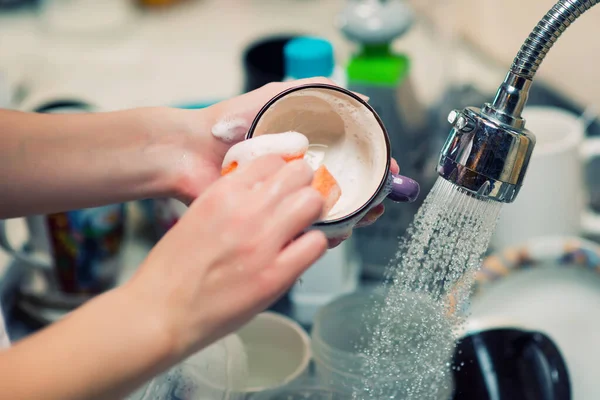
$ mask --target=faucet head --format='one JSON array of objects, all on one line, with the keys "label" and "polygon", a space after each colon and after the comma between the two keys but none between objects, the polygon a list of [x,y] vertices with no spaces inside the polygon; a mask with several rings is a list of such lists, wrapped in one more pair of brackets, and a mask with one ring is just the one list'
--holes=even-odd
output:
[{"label": "faucet head", "polygon": [[505,114],[487,103],[482,109],[472,107],[452,111],[448,118],[453,127],[442,150],[438,164],[437,171],[440,176],[479,197],[506,203],[513,202],[521,188],[535,143],[535,136],[524,128],[524,119]]}]

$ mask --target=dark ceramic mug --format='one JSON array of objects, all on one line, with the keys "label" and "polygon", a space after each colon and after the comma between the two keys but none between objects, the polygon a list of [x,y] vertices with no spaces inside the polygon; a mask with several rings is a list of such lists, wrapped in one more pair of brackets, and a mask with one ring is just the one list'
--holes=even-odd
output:
[{"label": "dark ceramic mug", "polygon": [[243,92],[249,92],[259,88],[268,83],[282,81],[285,77],[284,52],[284,48],[286,44],[297,36],[292,34],[265,37],[250,44],[244,52],[242,61],[244,72],[244,85]]},{"label": "dark ceramic mug", "polygon": [[329,237],[334,237],[349,230],[365,216],[369,210],[387,198],[397,202],[412,202],[418,197],[420,189],[418,183],[412,179],[399,175],[391,174],[390,167],[391,150],[389,136],[383,123],[373,108],[357,94],[336,86],[325,84],[308,84],[291,88],[280,93],[269,101],[258,113],[246,135],[246,139],[261,135],[291,131],[298,131],[309,138],[309,155],[313,148],[326,150],[317,150],[314,157],[323,157],[322,161],[339,183],[342,191],[342,196],[328,217],[324,220],[316,223],[313,227],[323,231]]},{"label": "dark ceramic mug", "polygon": [[571,387],[566,363],[557,347],[549,337],[539,332],[510,327],[497,327],[495,328],[472,332],[468,334],[459,341],[454,356],[454,366],[453,370],[455,386],[454,400],[571,400]]}]

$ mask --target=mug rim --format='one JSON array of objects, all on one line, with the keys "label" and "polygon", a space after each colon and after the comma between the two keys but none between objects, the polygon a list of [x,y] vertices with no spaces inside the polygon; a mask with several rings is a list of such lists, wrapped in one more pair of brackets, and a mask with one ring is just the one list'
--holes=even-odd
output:
[{"label": "mug rim", "polygon": [[376,190],[371,196],[363,205],[347,215],[331,220],[314,222],[313,226],[320,227],[347,221],[353,218],[369,208],[384,188],[389,174],[391,162],[391,146],[388,132],[379,116],[372,106],[356,94],[351,91],[341,87],[329,84],[319,83],[311,83],[291,87],[280,92],[269,100],[259,111],[253,120],[245,136],[244,141],[252,138],[255,130],[262,116],[278,101],[294,92],[309,89],[323,89],[336,91],[346,95],[357,101],[369,111],[375,118],[383,133],[386,149],[386,164],[385,171]]}]

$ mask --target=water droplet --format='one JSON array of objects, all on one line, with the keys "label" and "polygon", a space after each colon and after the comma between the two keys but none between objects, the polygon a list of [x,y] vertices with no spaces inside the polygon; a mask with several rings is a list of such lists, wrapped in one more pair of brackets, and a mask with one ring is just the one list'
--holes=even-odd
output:
[{"label": "water droplet", "polygon": [[[368,314],[378,316],[378,320],[371,330],[372,334],[367,347],[360,350],[367,358],[364,385],[355,389],[354,399],[377,400],[384,398],[400,398],[408,400],[433,400],[439,398],[437,391],[448,385],[450,361],[456,345],[454,334],[458,327],[464,325],[465,316],[462,312],[468,302],[475,273],[481,263],[481,258],[487,248],[501,208],[501,203],[479,199],[443,179],[439,179],[417,213],[405,237],[399,239],[399,247],[385,274],[388,280],[382,285],[386,298]],[[460,366],[452,366],[453,370],[460,371]]]}]

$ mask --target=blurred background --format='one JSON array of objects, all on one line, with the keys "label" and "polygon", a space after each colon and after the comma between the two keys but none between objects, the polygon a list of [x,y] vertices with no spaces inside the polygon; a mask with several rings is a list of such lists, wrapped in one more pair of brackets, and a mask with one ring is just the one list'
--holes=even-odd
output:
[{"label": "blurred background", "polygon": [[[187,108],[200,108],[271,82],[326,74],[343,86],[366,93],[388,128],[394,153],[404,173],[418,180],[426,193],[435,181],[434,165],[449,128],[446,118],[450,109],[481,105],[491,99],[520,45],[537,20],[553,4],[552,0],[530,1],[526,10],[515,1],[431,0],[405,1],[281,0],[103,0],[0,0],[0,107],[42,112],[103,111],[158,105]],[[600,80],[595,77],[594,61],[600,54],[600,44],[587,39],[599,34],[598,16],[593,15],[578,22],[549,55],[534,86],[529,104],[557,107],[579,116],[588,109],[588,137],[598,134],[593,108],[600,103]],[[421,203],[410,205],[389,204],[387,214],[373,227],[357,230],[353,239],[326,262],[340,264],[337,279],[340,294],[357,287],[365,280],[381,281],[384,268],[397,250],[397,237],[404,233]],[[172,225],[185,209],[171,200],[150,200],[133,205],[122,205],[123,212],[113,215],[115,229],[123,229],[117,256],[133,258],[124,263],[130,267],[142,260],[146,249]],[[27,244],[36,234],[31,221],[17,220],[6,223],[6,236],[15,249]],[[593,212],[596,195],[593,157],[582,167],[587,171],[586,192]],[[128,238],[143,236],[151,240],[135,252]],[[0,253],[0,271],[5,271],[12,258],[5,252]],[[40,289],[65,295],[65,285],[54,281],[55,288]],[[119,262],[111,274],[128,276]],[[302,56],[312,61],[312,69],[303,67]],[[348,263],[353,264],[350,282],[346,271]],[[42,281],[57,280],[46,274]]]},{"label": "blurred background", "polygon": [[[324,75],[349,88],[370,95],[372,104],[384,120],[403,174],[419,180],[425,194],[435,181],[435,162],[450,128],[446,118],[451,109],[480,105],[491,100],[522,43],[543,14],[553,6],[555,0],[529,0],[526,7],[519,0],[414,0],[410,1],[276,0],[0,0],[0,107],[39,112],[106,111],[145,106],[200,108],[258,87],[268,82]],[[22,268],[18,265],[42,263],[0,250],[0,303],[9,320],[9,332],[14,341],[59,318],[92,296],[128,279],[154,243],[186,210],[174,200],[149,200],[96,211],[112,221],[101,239],[113,243],[112,252],[102,261],[106,272],[89,285],[65,283],[63,274],[56,274],[57,260],[48,260],[50,268]],[[310,326],[317,309],[338,296],[382,281],[385,267],[396,252],[398,239],[408,227],[421,202],[410,205],[389,205],[386,215],[372,227],[357,230],[349,242],[329,253],[299,287],[295,287],[274,309],[293,317],[304,326]],[[585,138],[600,135],[596,107],[600,107],[600,82],[597,66],[600,56],[600,28],[600,14],[593,10],[570,29],[550,52],[535,81],[528,104],[566,111],[576,118],[585,117]],[[515,240],[494,240],[490,253],[546,234],[585,237],[595,246],[600,230],[595,214],[600,208],[600,189],[594,150],[584,157],[576,156],[583,178],[580,189],[584,193],[582,205],[575,201],[539,208],[540,218],[548,220],[569,208],[575,209],[577,223],[529,230],[522,227],[534,224],[516,217],[502,233]],[[40,233],[37,219],[5,221],[2,234],[16,252],[29,254],[49,252],[36,242]],[[533,204],[542,204],[552,194],[544,193]],[[312,60],[311,69],[301,66],[302,57]],[[528,184],[547,188],[545,181]],[[84,218],[75,211],[68,218]],[[93,268],[84,263],[71,268]],[[513,232],[531,232],[517,238]]]}]

